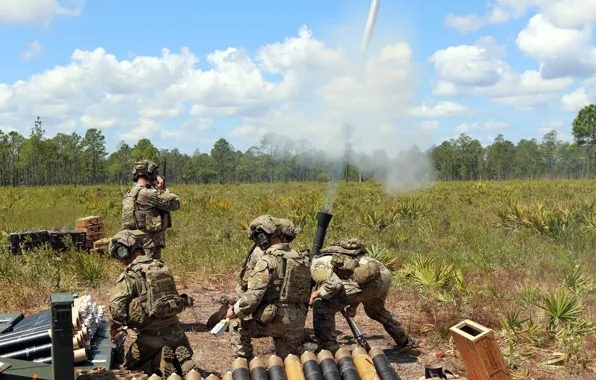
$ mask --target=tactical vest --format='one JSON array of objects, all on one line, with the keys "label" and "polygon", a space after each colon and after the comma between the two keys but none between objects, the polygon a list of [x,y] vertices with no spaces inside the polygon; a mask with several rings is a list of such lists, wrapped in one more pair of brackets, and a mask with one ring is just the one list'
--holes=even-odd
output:
[{"label": "tactical vest", "polygon": [[160,232],[164,231],[169,227],[171,227],[171,217],[169,213],[165,213],[157,208],[152,208],[149,210],[143,210],[138,208],[137,201],[140,191],[144,189],[145,185],[139,184],[135,184],[125,195],[123,199],[122,222],[122,229],[137,229],[150,232]]},{"label": "tactical vest", "polygon": [[139,192],[145,187],[141,184],[136,183],[123,197],[122,222],[122,229],[134,229],[145,230],[144,218],[137,218],[138,211],[136,202]]},{"label": "tactical vest", "polygon": [[136,262],[126,268],[127,273],[140,280],[141,286],[139,297],[139,302],[145,317],[157,319],[165,319],[173,317],[182,312],[186,304],[183,298],[179,296],[171,270],[158,260]]},{"label": "tactical vest", "polygon": [[266,251],[263,257],[271,266],[276,266],[278,275],[268,286],[266,293],[264,298],[269,301],[275,301],[290,304],[308,304],[310,299],[311,289],[311,281],[309,257],[291,249],[287,250],[275,248]]}]

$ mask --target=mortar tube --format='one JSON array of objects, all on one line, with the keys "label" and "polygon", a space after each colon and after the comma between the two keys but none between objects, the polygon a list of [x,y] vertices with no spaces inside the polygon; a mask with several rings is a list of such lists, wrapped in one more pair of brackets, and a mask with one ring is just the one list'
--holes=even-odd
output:
[{"label": "mortar tube", "polygon": [[305,351],[301,357],[301,360],[306,380],[324,380],[324,378],[321,369],[314,353],[309,351]]},{"label": "mortar tube", "polygon": [[358,347],[353,350],[352,355],[355,365],[360,375],[361,379],[366,380],[381,380],[377,373],[371,357],[367,353],[362,347]]},{"label": "mortar tube", "polygon": [[317,256],[324,243],[326,232],[332,218],[332,214],[321,211],[317,213],[317,221],[318,219],[316,234],[313,243],[313,248],[311,254],[311,258]]},{"label": "mortar tube", "polygon": [[327,350],[321,350],[317,356],[318,361],[324,378],[326,380],[343,380],[340,373],[336,362],[331,352]]},{"label": "mortar tube", "polygon": [[304,374],[302,366],[300,360],[296,355],[290,354],[284,360],[285,369],[288,380],[306,380]]},{"label": "mortar tube", "polygon": [[382,349],[374,347],[370,350],[369,354],[372,358],[375,368],[381,380],[401,380],[400,376],[399,376],[395,370],[391,365],[387,357],[384,353]]},{"label": "mortar tube", "polygon": [[238,358],[233,361],[232,366],[232,372],[233,380],[251,380],[248,363],[246,359],[242,358]]},{"label": "mortar tube", "polygon": [[336,352],[335,356],[339,371],[343,380],[361,380],[358,372],[354,362],[348,350],[341,348]]},{"label": "mortar tube", "polygon": [[[211,374],[204,380],[220,380],[219,377],[213,374]],[[187,376],[185,380],[195,380],[193,379],[189,377],[189,376],[192,371],[194,371],[193,369]],[[196,380],[200,380],[201,378],[202,377],[198,377]]]},{"label": "mortar tube", "polygon": [[15,338],[7,341],[0,342],[0,354],[2,353],[11,352],[17,349],[29,346],[37,345],[45,343],[51,341],[51,337],[48,331],[43,331],[36,334],[31,335],[22,337]]},{"label": "mortar tube", "polygon": [[287,380],[285,369],[283,364],[283,360],[279,356],[273,355],[268,359],[267,364],[269,379],[274,380]]},{"label": "mortar tube", "polygon": [[38,346],[29,347],[25,349],[4,354],[0,356],[0,357],[5,358],[22,359],[27,360],[38,357],[43,356],[47,356],[47,354],[51,354],[52,343],[42,345]]},{"label": "mortar tube", "polygon": [[269,380],[269,376],[266,368],[265,367],[265,363],[263,359],[256,357],[251,360],[249,364],[250,378],[252,380]]}]

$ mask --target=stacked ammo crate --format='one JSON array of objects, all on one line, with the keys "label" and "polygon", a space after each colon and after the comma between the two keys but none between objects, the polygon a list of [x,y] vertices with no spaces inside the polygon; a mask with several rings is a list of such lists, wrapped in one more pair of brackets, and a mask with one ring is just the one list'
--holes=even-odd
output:
[{"label": "stacked ammo crate", "polygon": [[97,248],[103,248],[102,244],[105,237],[103,218],[100,216],[90,216],[82,218],[76,220],[76,230],[86,233],[86,248],[97,250]]}]

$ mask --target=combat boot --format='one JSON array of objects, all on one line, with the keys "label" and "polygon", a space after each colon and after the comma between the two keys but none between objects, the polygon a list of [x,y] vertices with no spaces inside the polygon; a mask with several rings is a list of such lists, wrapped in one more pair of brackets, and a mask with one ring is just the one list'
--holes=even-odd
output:
[{"label": "combat boot", "polygon": [[174,364],[176,359],[175,351],[170,346],[166,346],[162,348],[160,367],[161,372],[164,379],[167,379],[171,374],[175,373],[176,368]]},{"label": "combat boot", "polygon": [[175,355],[178,362],[183,376],[185,376],[187,373],[196,368],[194,361],[192,360],[192,356],[190,351],[187,347],[183,346],[176,347]]},{"label": "combat boot", "polygon": [[417,343],[416,342],[412,337],[408,336],[406,340],[403,343],[397,344],[394,347],[397,352],[408,350],[417,347]]}]

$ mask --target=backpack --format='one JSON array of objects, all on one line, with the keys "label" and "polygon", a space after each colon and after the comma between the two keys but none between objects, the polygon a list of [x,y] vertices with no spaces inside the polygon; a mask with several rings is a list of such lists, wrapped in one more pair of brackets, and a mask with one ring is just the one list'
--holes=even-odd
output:
[{"label": "backpack", "polygon": [[279,301],[283,303],[308,304],[310,299],[311,291],[311,276],[308,256],[300,254],[296,255],[297,252],[292,250],[281,255],[283,270],[283,278],[279,292]]},{"label": "backpack", "polygon": [[149,263],[140,263],[131,269],[141,276],[144,280],[140,297],[141,303],[145,312],[148,317],[159,319],[165,319],[173,317],[182,312],[186,304],[184,299],[179,296],[171,270],[156,259]]}]

